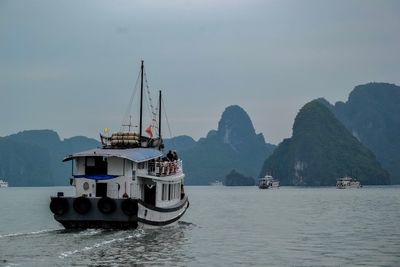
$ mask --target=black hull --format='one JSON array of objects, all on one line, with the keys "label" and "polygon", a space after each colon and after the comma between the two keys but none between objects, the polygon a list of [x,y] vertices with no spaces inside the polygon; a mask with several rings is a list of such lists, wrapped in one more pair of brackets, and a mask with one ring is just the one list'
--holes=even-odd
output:
[{"label": "black hull", "polygon": [[[189,206],[188,198],[185,195],[180,202],[172,207],[165,208],[155,207],[147,204],[140,200],[129,199],[129,201],[135,205],[128,210],[124,206],[125,199],[112,199],[112,202],[115,204],[113,209],[104,211],[100,208],[101,198],[87,198],[83,199],[86,204],[90,208],[77,207],[77,202],[83,198],[65,197],[52,197],[50,207],[54,214],[54,218],[67,229],[86,229],[90,228],[113,229],[137,229],[140,225],[151,226],[163,226],[171,224],[180,219],[184,214]],[[63,202],[64,208],[62,212],[54,207],[56,203]],[[153,219],[161,216],[164,219],[158,220]]]},{"label": "black hull", "polygon": [[139,224],[135,221],[131,222],[123,222],[101,221],[87,221],[83,220],[77,221],[70,220],[68,221],[59,221],[63,226],[66,229],[120,229],[124,230],[131,229],[137,229]]}]

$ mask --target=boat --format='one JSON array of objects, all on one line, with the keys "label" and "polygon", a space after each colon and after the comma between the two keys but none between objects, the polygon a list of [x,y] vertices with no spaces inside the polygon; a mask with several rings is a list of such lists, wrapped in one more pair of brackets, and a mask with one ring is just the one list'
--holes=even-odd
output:
[{"label": "boat", "polygon": [[221,181],[217,179],[209,184],[212,186],[223,186],[223,185],[222,181]]},{"label": "boat", "polygon": [[[145,130],[148,136],[143,135],[143,102],[144,64],[142,60],[140,75],[140,117],[139,132],[130,131],[133,127],[130,121],[128,131],[115,132],[109,135],[107,129],[100,135],[101,147],[66,156],[63,161],[72,161],[72,174],[69,182],[75,189],[75,197],[64,196],[64,192],[58,192],[56,196],[51,197],[50,209],[54,215],[54,219],[68,229],[103,228],[110,229],[124,229],[151,228],[175,224],[184,214],[189,206],[188,197],[184,190],[184,175],[182,162],[172,150],[166,154],[162,152],[164,147],[161,131],[161,121],[162,95],[159,91],[159,100],[158,111],[153,113],[158,119],[158,128],[155,126],[157,119],[152,127]],[[158,129],[158,137],[153,137],[152,128]]]},{"label": "boat", "polygon": [[0,188],[4,188],[8,187],[8,182],[4,181],[5,180],[0,180]]},{"label": "boat", "polygon": [[362,186],[360,182],[354,178],[347,176],[337,179],[336,188],[339,189],[357,188],[361,188]]},{"label": "boat", "polygon": [[265,177],[259,179],[258,187],[261,189],[266,189],[279,188],[279,181],[275,179],[270,175],[266,175]]}]

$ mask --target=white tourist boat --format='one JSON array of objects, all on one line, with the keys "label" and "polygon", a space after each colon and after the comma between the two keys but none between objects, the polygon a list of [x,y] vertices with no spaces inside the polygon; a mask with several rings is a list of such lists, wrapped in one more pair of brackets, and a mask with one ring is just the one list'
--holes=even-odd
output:
[{"label": "white tourist boat", "polygon": [[8,187],[8,182],[4,181],[5,180],[0,180],[0,188],[4,188]]},{"label": "white tourist boat", "polygon": [[72,161],[72,176],[70,180],[71,185],[75,187],[75,197],[65,197],[63,192],[59,192],[57,196],[51,198],[50,209],[54,214],[54,218],[66,228],[121,228],[154,227],[169,225],[177,222],[183,215],[189,206],[188,198],[184,191],[184,174],[181,160],[170,151],[167,155],[163,155],[163,145],[161,133],[161,90],[159,96],[158,112],[153,112],[158,118],[158,137],[153,139],[151,129],[147,128],[146,131],[150,137],[142,136],[143,82],[144,69],[142,60],[141,71],[140,124],[138,133],[131,132],[131,122],[127,132],[118,132],[108,136],[101,135],[102,147],[73,154],[66,157],[63,161]]},{"label": "white tourist boat", "polygon": [[265,177],[259,179],[258,187],[261,189],[266,189],[279,188],[279,181],[275,179],[270,175],[266,175]]},{"label": "white tourist boat", "polygon": [[212,186],[223,186],[223,185],[222,181],[221,181],[217,179],[209,184]]},{"label": "white tourist boat", "polygon": [[347,176],[345,176],[345,177],[337,179],[336,188],[339,189],[356,188],[360,188],[362,187],[361,182],[351,177]]}]

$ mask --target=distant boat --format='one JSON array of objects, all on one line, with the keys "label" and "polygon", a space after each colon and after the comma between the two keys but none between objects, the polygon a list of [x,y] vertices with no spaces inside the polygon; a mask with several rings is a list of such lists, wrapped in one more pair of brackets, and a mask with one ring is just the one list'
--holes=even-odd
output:
[{"label": "distant boat", "polygon": [[222,186],[223,185],[222,181],[221,181],[217,179],[218,180],[214,180],[216,181],[210,183],[211,186]]},{"label": "distant boat", "polygon": [[258,187],[261,189],[266,189],[279,188],[280,185],[278,180],[274,179],[271,175],[267,175],[263,178],[259,179]]},{"label": "distant boat", "polygon": [[8,187],[8,182],[4,181],[5,180],[0,180],[0,188],[4,188]]},{"label": "distant boat", "polygon": [[351,177],[347,176],[345,176],[345,177],[337,179],[336,188],[339,189],[356,188],[360,188],[362,187],[361,182]]}]

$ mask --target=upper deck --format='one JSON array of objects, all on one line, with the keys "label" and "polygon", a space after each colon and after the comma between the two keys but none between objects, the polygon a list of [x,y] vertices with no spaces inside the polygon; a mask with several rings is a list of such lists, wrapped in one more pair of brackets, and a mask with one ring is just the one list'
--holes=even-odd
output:
[{"label": "upper deck", "polygon": [[73,177],[84,178],[99,180],[105,180],[114,178],[120,176],[124,176],[128,173],[135,171],[135,175],[139,175],[148,178],[153,178],[155,179],[165,177],[180,176],[183,172],[182,160],[178,159],[173,161],[163,160],[163,153],[157,149],[151,148],[138,148],[118,149],[98,148],[72,154],[66,157],[63,161],[75,160],[75,171],[73,171]]}]

